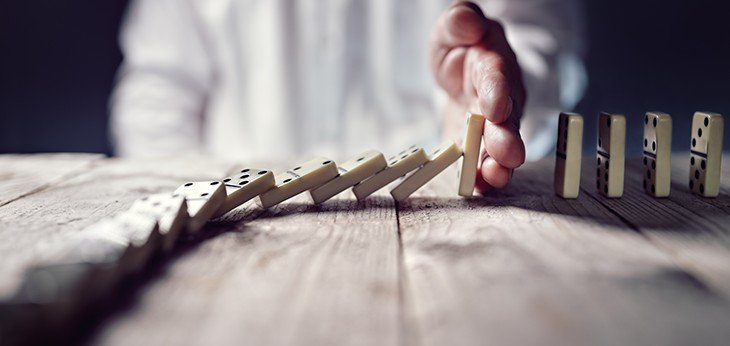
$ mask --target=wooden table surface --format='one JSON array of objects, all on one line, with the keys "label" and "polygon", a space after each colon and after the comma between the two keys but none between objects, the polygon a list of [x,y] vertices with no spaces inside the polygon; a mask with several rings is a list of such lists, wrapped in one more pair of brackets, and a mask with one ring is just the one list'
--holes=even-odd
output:
[{"label": "wooden table surface", "polygon": [[[171,257],[155,264],[118,309],[113,310],[86,336],[91,343],[118,344],[215,344],[424,345],[488,344],[501,345],[701,345],[729,345],[730,333],[730,169],[725,168],[720,198],[708,200],[688,193],[688,154],[674,155],[673,190],[669,199],[653,199],[643,193],[640,159],[628,160],[624,198],[608,200],[594,193],[594,159],[585,158],[581,197],[575,200],[557,199],[552,190],[553,158],[529,164],[518,170],[510,187],[483,198],[465,199],[456,196],[455,172],[446,172],[403,204],[396,206],[386,191],[359,204],[348,193],[317,208],[309,203],[304,195],[266,212],[251,204],[209,224],[200,236],[185,238]],[[123,161],[92,155],[0,156],[0,293],[12,292],[24,268],[64,238],[101,219],[127,209],[135,199],[154,193],[170,191],[187,180],[221,178],[244,163],[194,159],[158,161]]]}]

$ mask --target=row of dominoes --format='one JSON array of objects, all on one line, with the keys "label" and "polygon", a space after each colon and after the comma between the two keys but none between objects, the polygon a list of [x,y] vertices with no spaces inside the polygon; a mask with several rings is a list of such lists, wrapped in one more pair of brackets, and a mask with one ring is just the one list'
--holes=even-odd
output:
[{"label": "row of dominoes", "polygon": [[313,202],[319,204],[350,188],[358,200],[364,199],[383,187],[401,179],[390,192],[396,201],[401,202],[463,156],[460,170],[459,195],[471,196],[473,192],[485,119],[482,115],[468,114],[466,135],[462,149],[451,141],[444,143],[429,156],[419,146],[412,146],[387,159],[378,151],[367,151],[338,166],[330,159],[319,157],[277,175],[266,169],[248,168],[238,170],[234,175],[218,180],[185,183],[172,193],[156,194],[135,201],[129,210],[93,225],[82,231],[56,252],[48,256],[47,264],[38,265],[26,271],[23,283],[13,297],[0,303],[0,317],[23,315],[31,305],[57,321],[69,320],[72,314],[103,301],[104,294],[110,292],[122,281],[141,272],[156,253],[170,253],[182,233],[197,233],[210,219],[218,217],[258,197],[260,206],[269,208],[308,190]]},{"label": "row of dominoes", "polygon": [[[690,168],[689,187],[692,192],[705,197],[715,197],[719,194],[723,138],[723,118],[720,114],[708,112],[697,112],[693,115],[690,149]],[[654,197],[666,197],[670,195],[671,177],[671,164],[672,119],[670,115],[662,112],[649,112],[644,115],[643,161],[644,171],[643,186],[646,193]],[[596,186],[599,193],[610,198],[617,198],[623,196],[624,176],[626,121],[624,115],[600,113],[598,127]],[[572,113],[562,113],[559,117],[554,186],[556,194],[564,198],[575,198],[579,195],[582,152],[583,120],[582,116]]]}]

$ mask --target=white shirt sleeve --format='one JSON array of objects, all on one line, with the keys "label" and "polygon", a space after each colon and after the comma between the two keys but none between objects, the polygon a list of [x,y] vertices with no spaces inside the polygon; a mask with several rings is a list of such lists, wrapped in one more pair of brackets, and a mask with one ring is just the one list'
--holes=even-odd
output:
[{"label": "white shirt sleeve", "polygon": [[508,40],[516,54],[522,69],[528,96],[525,112],[521,124],[521,133],[526,144],[528,161],[538,159],[549,153],[555,146],[557,119],[560,110],[571,110],[582,97],[587,81],[585,70],[581,59],[584,48],[584,33],[583,12],[579,2],[574,0],[483,0],[477,1],[487,16],[503,22]]},{"label": "white shirt sleeve", "polygon": [[134,0],[129,8],[120,36],[120,42],[124,57],[124,62],[118,73],[118,80],[110,102],[111,112],[111,132],[116,153],[121,156],[152,157],[193,154],[198,153],[201,149],[203,118],[207,94],[211,87],[213,76],[212,65],[206,49],[203,34],[191,3],[181,0]]}]

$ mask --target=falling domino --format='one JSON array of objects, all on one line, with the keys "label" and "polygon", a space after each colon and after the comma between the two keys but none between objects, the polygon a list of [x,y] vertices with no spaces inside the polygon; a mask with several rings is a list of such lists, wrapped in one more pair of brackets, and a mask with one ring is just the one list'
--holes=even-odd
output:
[{"label": "falling domino", "polygon": [[431,180],[437,175],[443,171],[456,161],[462,156],[462,151],[452,140],[441,145],[433,153],[429,161],[425,163],[422,167],[403,179],[396,187],[391,190],[391,194],[396,201],[401,202],[410,196],[414,192]]},{"label": "falling domino", "polygon": [[219,181],[203,181],[201,182],[189,182],[181,186],[175,190],[174,195],[179,195],[185,197],[188,207],[188,211],[190,219],[187,226],[188,233],[195,233],[202,229],[206,222],[211,219],[225,201],[226,199],[226,191],[224,185]]},{"label": "falling domino", "polygon": [[223,179],[226,191],[226,200],[213,217],[217,217],[227,213],[237,207],[273,188],[276,184],[274,175],[271,171],[255,168],[246,168],[239,170],[236,174]]},{"label": "falling domino", "polygon": [[275,176],[276,186],[259,196],[262,207],[269,208],[303,192],[317,187],[326,183],[334,178],[338,175],[337,166],[333,161],[323,157],[317,157],[297,167]]},{"label": "falling domino", "polygon": [[417,146],[413,145],[388,159],[388,166],[378,173],[364,181],[354,186],[352,190],[358,200],[363,200],[376,191],[384,187],[397,179],[418,168],[428,161],[428,157],[423,149]]},{"label": "falling domino", "polygon": [[384,155],[380,152],[373,150],[369,150],[344,163],[338,167],[340,175],[325,184],[309,191],[314,203],[319,204],[329,199],[339,193],[357,184],[383,170],[387,165]]}]

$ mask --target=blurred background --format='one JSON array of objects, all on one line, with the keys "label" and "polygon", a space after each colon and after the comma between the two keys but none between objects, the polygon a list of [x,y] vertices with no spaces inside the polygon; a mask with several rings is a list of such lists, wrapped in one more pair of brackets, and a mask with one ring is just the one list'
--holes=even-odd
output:
[{"label": "blurred background", "polygon": [[[108,99],[121,57],[118,46],[117,33],[127,0],[5,0],[0,3],[0,153],[65,152],[90,152],[111,153],[107,131]],[[595,118],[600,110],[627,114],[629,124],[629,155],[640,155],[642,132],[641,119],[647,110],[661,110],[672,114],[674,119],[674,150],[688,150],[692,112],[696,110],[712,110],[730,117],[730,32],[726,24],[728,5],[720,1],[703,0],[687,1],[663,1],[657,0],[633,1],[585,0],[589,50],[586,60],[589,77],[588,91],[576,110],[586,117],[585,149],[592,150],[596,131]],[[725,148],[730,150],[730,135],[725,135]]]}]

